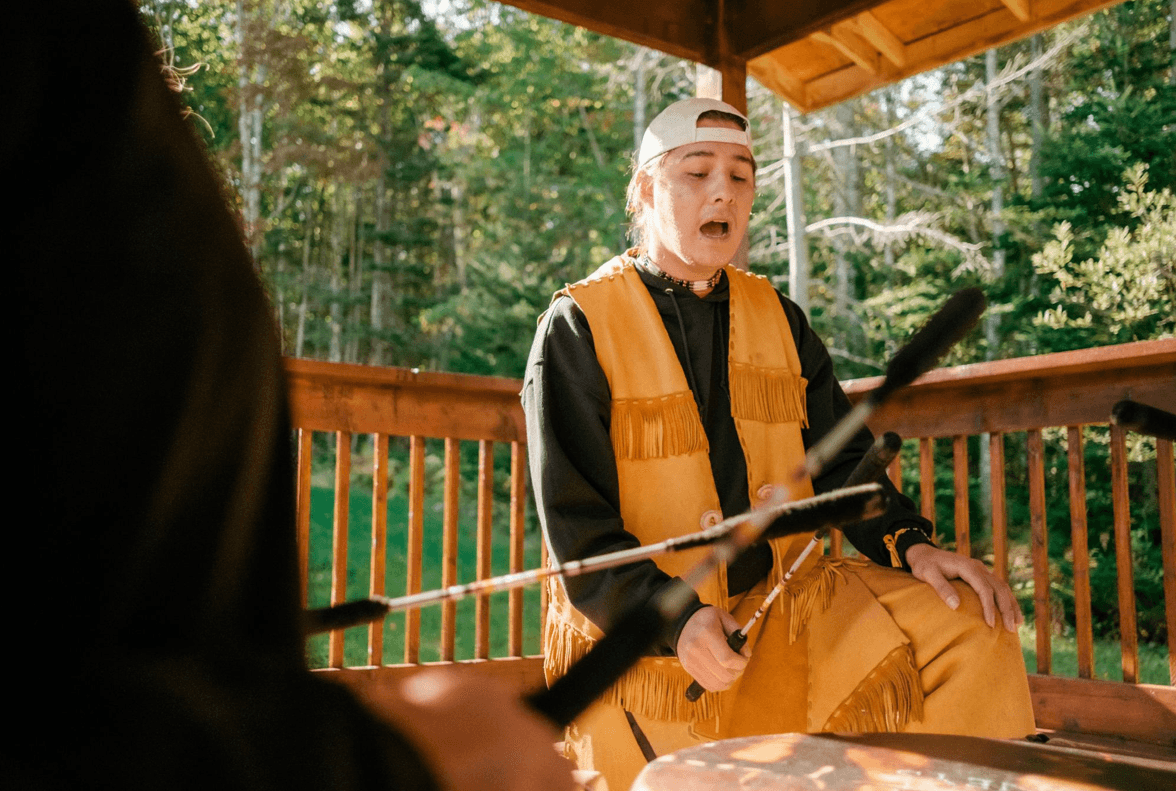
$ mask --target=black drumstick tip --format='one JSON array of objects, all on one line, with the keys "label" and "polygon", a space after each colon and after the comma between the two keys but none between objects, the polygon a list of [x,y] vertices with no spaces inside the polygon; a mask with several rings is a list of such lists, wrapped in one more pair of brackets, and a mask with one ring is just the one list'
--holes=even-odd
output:
[{"label": "black drumstick tip", "polygon": [[884,382],[869,395],[878,404],[896,390],[910,383],[919,376],[929,370],[961,339],[973,328],[985,310],[987,301],[981,289],[973,286],[956,292],[911,338],[905,346],[897,352],[887,367]]}]

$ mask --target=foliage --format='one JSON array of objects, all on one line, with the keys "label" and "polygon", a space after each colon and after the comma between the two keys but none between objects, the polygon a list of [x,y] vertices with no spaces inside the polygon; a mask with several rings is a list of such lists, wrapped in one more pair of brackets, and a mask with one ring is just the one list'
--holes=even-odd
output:
[{"label": "foliage", "polygon": [[1111,227],[1096,257],[1078,263],[1074,261],[1074,231],[1067,220],[1055,227],[1055,240],[1048,242],[1040,253],[1033,256],[1034,271],[1054,281],[1048,298],[1056,306],[1039,314],[1035,323],[1054,330],[1069,330],[1075,348],[1170,336],[1176,331],[1176,200],[1168,189],[1157,192],[1147,190],[1147,165],[1138,162],[1124,174],[1125,188],[1116,198],[1122,214],[1134,221],[1134,227]]},{"label": "foliage", "polygon": [[[184,101],[231,189],[291,356],[518,377],[523,371],[536,319],[556,289],[590,272],[625,246],[624,189],[636,132],[659,109],[696,89],[694,65],[485,0],[424,3],[419,0],[206,0],[141,0],[140,8],[174,67],[202,66],[185,81]],[[988,324],[956,347],[946,364],[960,364],[1175,334],[1176,97],[1169,40],[1169,0],[1131,0],[997,51],[994,78],[983,55],[793,120],[800,145],[811,279],[810,320],[830,349],[841,378],[878,374],[881,362],[955,289],[981,284],[990,299]],[[749,109],[757,142],[757,197],[749,241],[751,269],[784,286],[789,272],[782,152],[784,113],[780,99],[749,83]],[[1085,451],[1098,620],[1114,629],[1113,541],[1103,542],[1109,520],[1105,442],[1089,433]],[[1046,442],[1049,546],[1064,573],[1069,536],[1064,437],[1050,435]],[[1011,530],[1027,531],[1024,436],[1006,437]],[[1160,540],[1146,514],[1136,523],[1136,574],[1141,602],[1150,598],[1149,567]],[[988,495],[974,482],[970,496],[973,544],[983,553]],[[1136,449],[1129,471],[1133,491],[1148,491],[1148,451]],[[1160,611],[1141,603],[1140,628],[1153,641],[1160,632]],[[955,538],[950,503],[940,496],[938,523],[948,540]],[[983,480],[986,449],[972,439],[968,462]],[[939,491],[951,491],[948,452],[940,442]],[[1069,602],[1064,576],[1055,582],[1058,601]],[[989,112],[996,118],[997,137],[988,134]]]}]

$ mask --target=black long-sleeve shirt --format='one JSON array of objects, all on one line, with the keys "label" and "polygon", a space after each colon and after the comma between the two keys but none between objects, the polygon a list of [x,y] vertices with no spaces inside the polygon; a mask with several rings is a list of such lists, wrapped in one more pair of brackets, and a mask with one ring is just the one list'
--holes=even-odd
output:
[{"label": "black long-sleeve shirt", "polygon": [[[611,407],[610,387],[597,359],[588,321],[572,299],[562,296],[542,318],[529,356],[522,397],[526,415],[533,486],[540,516],[551,551],[560,562],[638,546],[638,539],[625,529],[620,513],[618,474],[609,434]],[[746,465],[731,411],[728,380],[729,289],[725,274],[713,291],[701,299],[687,289],[639,268],[691,387],[708,440],[710,461],[723,515],[734,515],[750,508]],[[795,303],[778,294],[791,329],[805,379],[809,427],[801,432],[805,448],[815,444],[852,407],[835,377],[828,352]],[[566,580],[570,602],[605,632],[628,603],[645,600],[671,580],[651,560]],[[893,501],[885,515],[844,529],[845,535],[858,550],[879,564],[890,565],[890,555],[883,539],[904,527],[915,527],[897,537],[896,548],[901,559],[911,544],[929,542],[930,524],[914,511],[913,504],[884,479]],[[813,483],[817,494],[839,488],[874,440],[869,430],[863,428]],[[747,591],[770,571],[771,549],[759,544],[728,567],[729,593]],[[672,656],[682,625],[702,604],[696,599],[655,645],[656,653]],[[651,492],[650,497],[673,497],[673,492]]]}]

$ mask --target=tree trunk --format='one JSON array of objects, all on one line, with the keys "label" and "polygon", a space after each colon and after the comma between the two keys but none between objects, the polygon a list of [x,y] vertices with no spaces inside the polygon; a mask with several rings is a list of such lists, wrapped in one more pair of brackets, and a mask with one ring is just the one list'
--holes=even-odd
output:
[{"label": "tree trunk", "polygon": [[[991,279],[997,283],[1003,278],[1005,267],[1005,252],[1001,246],[1005,227],[1002,219],[1004,171],[1000,137],[1000,104],[996,92],[990,87],[987,96],[987,146],[990,159],[990,176],[993,184],[991,205],[993,250]],[[999,327],[997,314],[990,310],[985,317],[985,331],[988,348],[986,353],[987,359],[993,359],[999,342]],[[989,86],[996,81],[998,71],[997,54],[995,47],[986,53],[986,76]]]},{"label": "tree trunk", "polygon": [[255,62],[256,44],[252,39],[258,34],[257,25],[251,22],[250,3],[245,0],[237,0],[237,37],[240,54],[238,128],[241,146],[241,166],[244,234],[256,267],[260,267],[259,258],[261,249],[260,228],[260,181],[264,67]]},{"label": "tree trunk", "polygon": [[1170,29],[1169,40],[1172,59],[1172,65],[1170,75],[1170,81],[1173,86],[1176,86],[1176,0],[1171,0]]},{"label": "tree trunk", "polygon": [[361,233],[363,210],[363,192],[361,186],[353,185],[350,190],[352,198],[351,203],[352,213],[349,219],[350,248],[349,259],[348,290],[350,298],[349,320],[348,325],[349,329],[345,354],[345,361],[358,364],[360,357],[360,340],[363,317],[360,298],[363,276],[363,246]]},{"label": "tree trunk", "polygon": [[[993,248],[992,281],[998,282],[1004,277],[1005,261],[1005,251],[1001,248],[1004,225],[1002,220],[1004,171],[1000,137],[1000,104],[996,93],[992,88],[998,73],[997,53],[995,47],[986,52],[986,78],[989,88],[987,95],[987,144],[990,161],[990,174],[993,184],[993,190],[991,207]],[[981,492],[977,516],[985,521],[989,520],[991,509],[991,462],[988,435],[984,435],[979,444],[979,459],[978,472]],[[986,360],[995,359],[1000,339],[998,317],[994,310],[985,314]]]},{"label": "tree trunk", "polygon": [[311,277],[310,259],[314,234],[314,216],[311,209],[313,203],[308,201],[305,223],[305,232],[302,258],[301,295],[298,311],[294,356],[300,358],[304,356],[309,285]]},{"label": "tree trunk", "polygon": [[[860,216],[860,192],[858,188],[858,165],[855,146],[843,145],[833,149],[832,158],[840,183],[834,193],[834,207],[835,217]],[[849,341],[854,323],[850,316],[851,282],[853,278],[852,268],[848,255],[849,244],[844,236],[833,236],[835,270],[834,313],[843,324],[846,331],[846,350],[851,352],[855,346]],[[856,136],[856,127],[852,102],[843,102],[834,109],[839,133],[842,138],[852,138]]]},{"label": "tree trunk", "polygon": [[[1032,70],[1029,75],[1031,136],[1030,174],[1031,196],[1035,200],[1041,197],[1043,190],[1043,185],[1040,173],[1041,151],[1045,128],[1042,69],[1039,67]],[[1042,56],[1042,36],[1038,34],[1031,38],[1031,59],[1036,60]]]},{"label": "tree trunk", "polygon": [[343,314],[340,298],[343,289],[342,232],[341,226],[343,209],[340,197],[342,190],[341,185],[336,185],[333,192],[332,203],[332,218],[330,244],[331,258],[331,271],[330,290],[332,295],[329,312],[330,328],[330,341],[328,359],[332,362],[342,362],[343,351],[342,344]]},{"label": "tree trunk", "polygon": [[369,365],[388,365],[388,342],[381,337],[385,327],[391,289],[390,276],[386,269],[384,235],[388,230],[389,220],[386,198],[386,175],[382,172],[377,182],[374,206],[376,237],[373,241],[373,265],[370,310],[370,323],[372,334],[369,357]]},{"label": "tree trunk", "polygon": [[[885,140],[885,167],[886,193],[885,216],[887,225],[893,225],[896,216],[897,202],[896,180],[897,182],[896,163],[897,152],[893,135],[888,135]],[[886,121],[888,129],[893,129],[896,123],[895,102],[895,92],[893,88],[883,90],[883,97],[886,109]],[[888,285],[892,282],[895,263],[893,241],[888,237],[884,243],[884,265],[886,269],[885,277]]]},{"label": "tree trunk", "polygon": [[809,269],[805,234],[806,222],[803,202],[802,161],[804,142],[796,140],[792,109],[786,102],[782,103],[783,155],[785,162],[785,181],[789,254],[789,296],[805,314],[809,315]]}]

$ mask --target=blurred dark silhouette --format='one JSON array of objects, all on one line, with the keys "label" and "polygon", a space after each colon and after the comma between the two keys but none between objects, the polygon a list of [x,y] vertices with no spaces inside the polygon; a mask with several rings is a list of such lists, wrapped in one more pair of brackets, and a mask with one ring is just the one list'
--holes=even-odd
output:
[{"label": "blurred dark silhouette", "polygon": [[415,750],[342,689],[314,678],[305,668],[298,613],[288,419],[277,337],[263,292],[218,182],[166,83],[130,0],[8,4],[1,33],[0,166],[10,205],[1,224],[4,268],[15,281],[4,304],[16,336],[16,374],[11,378],[5,449],[15,467],[5,479],[8,511],[3,600],[11,614],[2,664],[9,731],[0,754],[6,788],[432,788],[434,784]]}]

